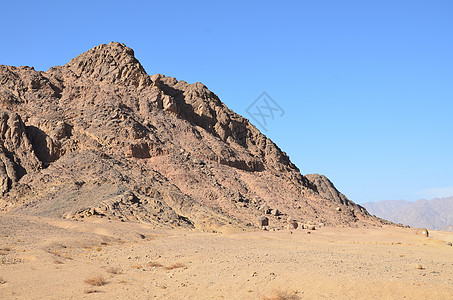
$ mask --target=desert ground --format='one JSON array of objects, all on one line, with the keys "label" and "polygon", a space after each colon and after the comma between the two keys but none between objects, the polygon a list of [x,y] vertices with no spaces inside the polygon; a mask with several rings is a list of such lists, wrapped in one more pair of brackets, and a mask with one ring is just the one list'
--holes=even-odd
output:
[{"label": "desert ground", "polygon": [[0,299],[7,299],[373,299],[453,299],[453,248],[446,243],[453,240],[453,232],[430,232],[429,238],[416,235],[416,229],[391,227],[343,228],[320,228],[310,231],[303,229],[247,232],[221,227],[216,234],[185,230],[156,229],[149,225],[114,221],[93,217],[84,222],[8,214],[0,214]]}]

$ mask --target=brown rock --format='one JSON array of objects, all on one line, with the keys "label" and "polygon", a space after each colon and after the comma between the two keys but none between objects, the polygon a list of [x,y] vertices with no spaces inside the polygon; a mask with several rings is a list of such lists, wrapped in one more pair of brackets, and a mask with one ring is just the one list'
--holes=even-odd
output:
[{"label": "brown rock", "polygon": [[53,131],[53,136],[57,139],[59,140],[69,136],[71,135],[71,126],[65,122],[59,122]]},{"label": "brown rock", "polygon": [[298,223],[294,221],[290,221],[292,222],[289,222],[287,226],[288,228],[288,229],[292,230],[293,229],[297,229],[298,227]]},{"label": "brown rock", "polygon": [[264,227],[269,226],[269,219],[267,217],[261,216],[263,217],[258,217],[257,220],[257,225],[260,227]]},{"label": "brown rock", "polygon": [[429,237],[429,233],[427,229],[425,228],[420,228],[422,229],[418,229],[416,233],[418,235],[424,236],[425,237]]},{"label": "brown rock", "polygon": [[268,205],[264,204],[265,205],[260,206],[259,210],[266,214],[269,214],[270,213],[270,209]]},{"label": "brown rock", "polygon": [[272,209],[271,212],[271,214],[275,216],[279,216],[281,214],[279,210],[277,209]]}]

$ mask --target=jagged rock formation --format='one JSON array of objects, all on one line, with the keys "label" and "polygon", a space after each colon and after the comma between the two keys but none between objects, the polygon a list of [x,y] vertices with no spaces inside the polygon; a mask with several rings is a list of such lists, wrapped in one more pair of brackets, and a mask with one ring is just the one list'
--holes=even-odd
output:
[{"label": "jagged rock formation", "polygon": [[366,209],[359,205],[358,205],[351,201],[344,195],[338,191],[334,185],[326,176],[318,174],[308,174],[304,176],[308,179],[310,189],[311,188],[316,192],[322,197],[328,199],[333,202],[338,204],[340,208],[340,206],[346,206],[353,210],[357,210],[362,213],[366,213]]},{"label": "jagged rock formation", "polygon": [[257,218],[266,214],[260,207],[267,206],[267,212],[275,211],[269,223],[275,227],[284,223],[282,216],[289,215],[299,222],[316,221],[331,225],[368,223],[380,224],[380,220],[369,215],[366,210],[350,201],[336,189],[328,179],[319,175],[302,176],[299,170],[280,149],[244,118],[229,110],[214,93],[201,83],[191,84],[158,74],[149,76],[135,57],[133,50],[122,44],[113,42],[107,45],[100,45],[78,56],[65,65],[54,67],[45,72],[39,72],[29,67],[0,66],[0,106],[1,110],[0,169],[1,209],[31,214],[82,219],[91,216],[98,216],[133,221],[149,222],[164,226],[184,226],[211,230],[224,225],[242,227],[251,226]]},{"label": "jagged rock formation", "polygon": [[3,195],[10,190],[13,184],[17,182],[27,173],[39,170],[41,165],[40,162],[35,155],[30,141],[26,133],[25,126],[18,114],[11,112],[0,111],[0,193]]}]

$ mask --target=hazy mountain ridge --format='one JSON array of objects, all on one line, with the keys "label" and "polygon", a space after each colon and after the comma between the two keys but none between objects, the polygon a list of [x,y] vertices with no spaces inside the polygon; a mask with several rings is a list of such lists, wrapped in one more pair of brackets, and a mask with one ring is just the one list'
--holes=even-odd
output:
[{"label": "hazy mountain ridge", "polygon": [[393,222],[400,223],[414,227],[425,227],[429,229],[447,230],[451,231],[453,228],[453,197],[449,197],[445,198],[437,198],[429,200],[423,199],[415,201],[397,200],[389,200],[365,203],[362,204],[371,214],[388,220]]}]

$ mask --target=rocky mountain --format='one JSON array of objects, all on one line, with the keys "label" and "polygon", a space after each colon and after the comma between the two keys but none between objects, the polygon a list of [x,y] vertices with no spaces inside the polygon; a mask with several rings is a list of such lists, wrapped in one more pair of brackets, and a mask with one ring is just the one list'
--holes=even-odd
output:
[{"label": "rocky mountain", "polygon": [[437,198],[430,200],[419,200],[414,202],[402,200],[372,202],[362,204],[370,213],[385,219],[413,227],[424,227],[430,229],[453,231],[453,197],[449,197],[447,198]]},{"label": "rocky mountain", "polygon": [[0,195],[0,210],[34,215],[82,219],[95,216],[126,221],[148,222],[158,226],[185,227],[212,230],[224,226],[246,227],[255,224],[256,218],[265,215],[270,217],[272,226],[282,226],[288,217],[299,221],[339,225],[381,224],[382,220],[369,215],[365,209],[349,200],[324,176],[315,174],[303,176],[285,153],[244,118],[228,109],[213,92],[201,83],[192,84],[158,74],[149,76],[134,55],[134,51],[123,44],[113,42],[107,45],[100,45],[78,56],[65,65],[53,67],[45,72],[35,70],[31,67],[0,66]]}]

